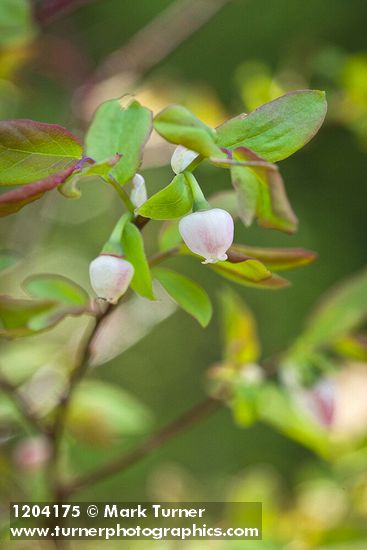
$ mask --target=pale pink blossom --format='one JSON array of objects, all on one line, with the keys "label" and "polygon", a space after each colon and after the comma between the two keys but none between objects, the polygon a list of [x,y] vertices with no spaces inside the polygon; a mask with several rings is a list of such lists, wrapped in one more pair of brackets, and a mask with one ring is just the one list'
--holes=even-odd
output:
[{"label": "pale pink blossom", "polygon": [[227,251],[233,243],[234,231],[234,223],[230,214],[227,211],[217,208],[207,210],[194,212],[182,218],[179,224],[179,231],[186,245],[191,251],[205,258],[204,263],[214,263],[218,261],[223,261],[227,259]]},{"label": "pale pink blossom", "polygon": [[102,254],[90,263],[90,276],[91,286],[99,298],[115,305],[119,299],[126,291],[134,274],[134,269],[131,263],[122,258],[106,254]]}]

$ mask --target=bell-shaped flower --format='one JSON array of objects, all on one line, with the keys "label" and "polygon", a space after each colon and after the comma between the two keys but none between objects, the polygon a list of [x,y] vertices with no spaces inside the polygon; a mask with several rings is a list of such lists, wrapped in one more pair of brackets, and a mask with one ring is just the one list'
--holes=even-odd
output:
[{"label": "bell-shaped flower", "polygon": [[218,261],[223,261],[227,259],[227,251],[233,243],[234,231],[234,223],[232,217],[227,211],[217,208],[194,212],[182,218],[179,223],[179,231],[187,247],[193,252],[205,258],[204,263],[214,263]]},{"label": "bell-shaped flower", "polygon": [[132,264],[123,258],[107,254],[102,254],[91,262],[89,270],[91,286],[99,298],[115,305],[119,299],[127,290],[134,274],[134,268]]},{"label": "bell-shaped flower", "polygon": [[176,148],[171,158],[171,167],[175,174],[178,174],[186,170],[186,169],[199,155],[198,153],[180,145],[176,147]]},{"label": "bell-shaped flower", "polygon": [[144,204],[147,200],[147,192],[144,177],[137,173],[132,180],[132,190],[130,196],[131,201],[136,208],[138,208]]}]

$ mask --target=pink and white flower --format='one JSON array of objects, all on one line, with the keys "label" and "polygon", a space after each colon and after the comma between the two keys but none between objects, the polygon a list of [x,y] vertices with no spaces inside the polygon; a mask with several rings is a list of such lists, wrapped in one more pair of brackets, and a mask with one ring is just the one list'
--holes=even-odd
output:
[{"label": "pink and white flower", "polygon": [[91,286],[99,298],[115,305],[119,299],[127,290],[134,274],[134,268],[132,264],[126,260],[116,256],[106,254],[102,254],[91,262],[89,271]]},{"label": "pink and white flower", "polygon": [[217,208],[207,210],[194,212],[182,218],[179,223],[179,231],[187,247],[193,252],[205,258],[204,264],[211,263],[215,263],[219,261],[223,261],[227,259],[227,251],[233,243],[234,233],[234,223],[230,214],[227,211]]}]

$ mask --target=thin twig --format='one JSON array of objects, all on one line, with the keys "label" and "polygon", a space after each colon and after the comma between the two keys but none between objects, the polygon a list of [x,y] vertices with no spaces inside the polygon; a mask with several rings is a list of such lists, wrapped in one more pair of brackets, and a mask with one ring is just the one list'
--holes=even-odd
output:
[{"label": "thin twig", "polygon": [[168,441],[180,433],[192,427],[202,420],[209,416],[220,408],[223,403],[219,400],[209,397],[186,412],[178,418],[149,437],[130,452],[122,456],[115,459],[92,472],[74,480],[67,484],[59,488],[59,493],[64,499],[86,488],[91,485],[99,482],[108,477],[122,472],[138,463],[148,455],[161,447]]},{"label": "thin twig", "polygon": [[84,376],[88,368],[91,355],[91,345],[95,336],[99,329],[102,322],[110,312],[113,306],[109,303],[105,310],[97,317],[94,325],[83,347],[83,350],[77,364],[74,368],[69,379],[68,389],[58,406],[57,412],[52,432],[52,436],[56,443],[61,438],[64,427],[68,409],[71,399],[78,384]]},{"label": "thin twig", "polygon": [[174,256],[179,253],[180,249],[178,246],[176,246],[160,252],[149,258],[149,263],[150,267],[153,267],[166,259],[170,258]]},{"label": "thin twig", "polygon": [[128,72],[144,74],[164,59],[183,42],[205,24],[231,0],[177,0],[172,3],[132,37],[126,45],[109,56],[98,71],[98,79],[104,79],[119,73]]}]

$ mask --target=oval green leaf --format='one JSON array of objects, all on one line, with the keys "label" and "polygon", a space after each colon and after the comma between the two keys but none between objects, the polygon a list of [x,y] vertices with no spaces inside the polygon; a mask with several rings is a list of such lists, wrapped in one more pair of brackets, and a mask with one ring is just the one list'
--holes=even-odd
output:
[{"label": "oval green leaf", "polygon": [[169,142],[182,145],[190,149],[199,153],[204,157],[217,156],[222,156],[222,152],[216,144],[216,132],[201,121],[186,108],[179,105],[170,105],[155,116],[154,123],[154,127],[157,132]]},{"label": "oval green leaf", "polygon": [[152,130],[152,112],[147,108],[142,106],[129,95],[124,97],[107,101],[100,106],[95,114],[86,136],[86,154],[99,163],[111,158],[117,154],[121,156],[110,171],[110,172],[122,186],[132,179],[139,168],[141,163],[143,150]]},{"label": "oval green leaf", "polygon": [[185,174],[178,174],[169,185],[148,199],[139,209],[139,214],[145,217],[158,220],[168,220],[178,218],[186,214],[191,210],[193,202],[192,192],[186,182]]},{"label": "oval green leaf", "polygon": [[232,263],[228,261],[222,262],[218,262],[214,264],[209,264],[208,267],[220,275],[227,279],[242,285],[257,288],[275,290],[289,286],[289,282],[282,278],[271,273],[260,261],[253,259],[248,259],[238,263]]},{"label": "oval green leaf", "polygon": [[48,300],[53,300],[69,306],[86,306],[89,302],[89,297],[86,291],[76,283],[65,277],[59,275],[49,274],[38,274],[28,278],[23,282],[23,286],[30,295],[36,298]]},{"label": "oval green leaf", "polygon": [[197,283],[182,275],[166,268],[154,268],[154,275],[170,296],[179,306],[192,316],[205,328],[210,321],[212,314],[212,306],[209,298],[207,294]]},{"label": "oval green leaf", "polygon": [[53,301],[47,300],[38,301],[32,300],[15,299],[8,296],[0,296],[0,336],[11,337],[19,337],[29,335],[37,331],[32,326],[32,321],[37,318],[46,314],[50,314],[54,309],[57,304]]},{"label": "oval green leaf", "polygon": [[0,121],[0,185],[22,185],[44,179],[64,171],[75,165],[82,155],[82,147],[76,137],[63,127],[24,119]]},{"label": "oval green leaf", "polygon": [[122,245],[126,259],[134,266],[134,275],[130,286],[139,294],[151,300],[155,299],[152,286],[152,279],[149,265],[145,254],[143,238],[138,228],[132,223],[128,222],[124,227],[122,235]]},{"label": "oval green leaf", "polygon": [[218,145],[225,147],[231,147],[246,146],[268,161],[275,162],[288,157],[309,142],[319,129],[323,122],[326,114],[327,106],[324,92],[316,90],[301,90],[288,93],[264,105],[247,115],[243,114],[229,120],[217,129]]}]

